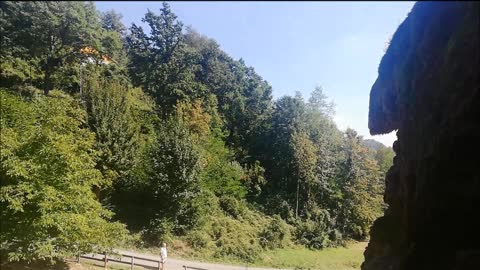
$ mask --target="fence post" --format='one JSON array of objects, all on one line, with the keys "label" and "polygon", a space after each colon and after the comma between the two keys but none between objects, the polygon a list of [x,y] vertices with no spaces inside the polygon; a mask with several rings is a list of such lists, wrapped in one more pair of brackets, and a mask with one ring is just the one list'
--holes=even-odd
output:
[{"label": "fence post", "polygon": [[184,270],[187,270],[187,266],[183,265]]},{"label": "fence post", "polygon": [[107,264],[108,260],[107,257],[107,253],[105,250],[104,255],[104,268],[107,269]]},{"label": "fence post", "polygon": [[134,266],[134,256],[132,256],[131,259],[131,270],[133,270]]},{"label": "fence post", "polygon": [[158,262],[158,270],[163,270],[163,268],[161,262],[161,258]]},{"label": "fence post", "polygon": [[77,263],[80,263],[80,253],[78,253],[77,256]]}]

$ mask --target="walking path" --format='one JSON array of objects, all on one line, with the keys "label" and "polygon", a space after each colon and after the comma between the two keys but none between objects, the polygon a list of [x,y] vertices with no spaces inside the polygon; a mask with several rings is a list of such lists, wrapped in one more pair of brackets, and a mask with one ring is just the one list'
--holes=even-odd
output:
[{"label": "walking path", "polygon": [[[285,270],[287,269],[267,268],[255,267],[251,267],[247,265],[232,265],[213,263],[201,262],[189,260],[181,259],[168,258],[165,266],[165,270],[184,270],[184,265],[190,267],[195,267],[210,270],[276,270]],[[159,256],[123,250],[115,250],[122,254],[131,256],[140,257],[146,258],[154,260],[158,260]],[[147,261],[135,258],[135,262],[150,266],[153,268],[157,268],[159,263],[155,262]],[[84,256],[97,259],[102,259],[105,257],[99,254],[87,254]],[[121,260],[127,263],[131,263],[131,257],[122,257]],[[109,262],[109,264],[118,264],[115,262]]]}]

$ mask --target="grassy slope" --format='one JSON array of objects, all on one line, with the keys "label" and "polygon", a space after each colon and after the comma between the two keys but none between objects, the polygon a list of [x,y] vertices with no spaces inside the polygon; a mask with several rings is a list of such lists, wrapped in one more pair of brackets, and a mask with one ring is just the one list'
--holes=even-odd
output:
[{"label": "grassy slope", "polygon": [[[281,268],[298,269],[325,270],[349,270],[360,269],[360,266],[363,261],[363,254],[368,242],[352,242],[347,245],[347,248],[329,248],[321,250],[310,250],[299,246],[288,248],[265,251],[258,260],[251,264],[247,265],[251,266]],[[214,258],[203,255],[206,253],[188,252],[180,252],[177,250],[172,250],[172,257],[206,262],[231,264],[240,265],[246,264],[234,258]],[[136,251],[155,254],[156,249],[141,249]]]},{"label": "grassy slope", "polygon": [[[299,269],[324,270],[350,270],[359,269],[364,258],[363,254],[368,242],[352,242],[345,248],[329,248],[321,250],[312,250],[302,247],[298,247],[279,249],[264,252],[259,259],[252,264],[248,264],[251,266],[280,268]],[[207,258],[196,255],[198,256],[180,256],[197,260],[211,262],[227,263],[243,265],[244,263],[236,259],[222,258]]]},{"label": "grassy slope", "polygon": [[363,253],[367,244],[366,242],[361,242],[357,243],[352,243],[346,248],[333,248],[317,251],[301,248],[280,249],[266,252],[262,257],[262,260],[255,263],[255,265],[262,266],[266,266],[280,268],[286,268],[326,270],[347,270],[360,269],[360,266],[363,260]]}]

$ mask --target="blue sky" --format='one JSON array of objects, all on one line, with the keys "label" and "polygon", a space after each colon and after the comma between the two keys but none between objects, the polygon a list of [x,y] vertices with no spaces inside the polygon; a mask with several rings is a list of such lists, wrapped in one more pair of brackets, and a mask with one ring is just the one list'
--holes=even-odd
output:
[{"label": "blue sky", "polygon": [[[185,25],[190,25],[199,32],[216,40],[224,51],[236,59],[243,58],[247,65],[254,67],[257,72],[272,85],[274,99],[286,95],[294,95],[295,91],[299,91],[307,98],[316,85],[322,86],[327,95],[336,103],[336,112],[335,121],[340,129],[351,127],[366,138],[373,138],[391,147],[396,137],[395,132],[381,136],[370,136],[368,130],[368,113],[369,91],[377,76],[378,65],[384,53],[385,44],[411,9],[415,2],[169,2],[173,11]],[[95,2],[97,7],[101,11],[113,9],[122,14],[124,23],[129,27],[133,21],[138,24],[148,8],[158,13],[162,2],[137,2]]]}]

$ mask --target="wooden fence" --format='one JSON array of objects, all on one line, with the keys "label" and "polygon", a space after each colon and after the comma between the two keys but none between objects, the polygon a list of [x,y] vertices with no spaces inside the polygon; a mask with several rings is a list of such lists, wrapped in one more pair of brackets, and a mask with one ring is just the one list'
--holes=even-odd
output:
[{"label": "wooden fence", "polygon": [[209,270],[207,269],[202,268],[187,266],[183,265],[184,270],[192,269],[193,270]]},{"label": "wooden fence", "polygon": [[[155,259],[139,256],[124,254],[119,252],[113,256],[109,256],[105,253],[103,254],[95,254],[89,255],[91,254],[82,255],[77,257],[77,261],[80,262],[80,258],[83,258],[103,262],[105,269],[107,268],[108,262],[112,262],[130,265],[130,269],[133,270],[134,266],[139,266],[150,269],[156,269],[161,270],[161,263],[160,259]],[[200,268],[191,266],[183,265],[183,270],[207,270],[209,269]],[[150,264],[146,264],[143,262],[149,262],[154,263],[154,265]]]},{"label": "wooden fence", "polygon": [[[85,255],[79,257],[103,262],[105,269],[107,268],[108,262],[112,262],[130,265],[130,269],[133,270],[134,266],[140,266],[146,268],[157,269],[161,269],[161,264],[160,259],[153,259],[140,256],[136,256],[119,253],[120,258],[117,256],[110,257],[105,252],[104,254],[95,256],[95,253],[93,256]],[[156,263],[158,267],[154,267],[150,264],[141,263],[144,262],[149,262]],[[97,258],[101,256],[104,258]],[[130,260],[123,260],[128,259]]]}]

